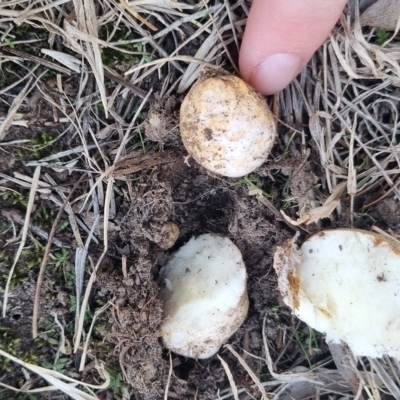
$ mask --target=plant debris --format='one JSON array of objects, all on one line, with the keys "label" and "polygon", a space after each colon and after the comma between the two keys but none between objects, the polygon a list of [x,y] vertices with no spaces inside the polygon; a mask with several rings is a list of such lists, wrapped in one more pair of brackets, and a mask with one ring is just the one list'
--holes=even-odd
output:
[{"label": "plant debris", "polygon": [[[400,398],[398,362],[388,357],[379,360],[345,357],[346,363],[323,341],[323,333],[316,332],[294,317],[282,301],[272,263],[274,250],[297,231],[308,236],[328,227],[374,230],[399,238],[400,165],[398,146],[400,68],[398,62],[400,43],[396,30],[365,25],[361,20],[384,1],[360,0],[360,14],[346,10],[331,35],[294,82],[279,94],[265,100],[274,115],[278,135],[267,160],[249,175],[239,178],[216,177],[187,156],[179,131],[179,111],[185,93],[207,68],[237,74],[237,56],[251,2],[222,0],[204,2],[155,0],[114,2],[78,0],[0,2],[0,306],[4,311],[0,332],[0,397],[17,398],[16,390],[33,391],[30,396],[66,399],[72,383],[81,382],[74,390],[73,398],[126,399],[214,399],[275,397],[284,399],[302,391],[315,398],[339,399],[347,395],[386,400]],[[172,253],[192,237],[212,232],[229,238],[241,251],[248,273],[249,312],[245,322],[217,354],[206,360],[191,360],[168,352],[163,346],[160,333],[162,318],[159,272]],[[61,391],[49,391],[45,379],[56,376],[65,384],[53,381]],[[104,376],[95,369],[104,364]],[[38,335],[32,339],[32,327]]]}]

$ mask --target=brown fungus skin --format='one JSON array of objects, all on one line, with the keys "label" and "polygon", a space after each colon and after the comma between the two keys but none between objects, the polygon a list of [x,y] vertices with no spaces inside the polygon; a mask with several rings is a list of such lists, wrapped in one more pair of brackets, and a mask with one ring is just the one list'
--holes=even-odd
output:
[{"label": "brown fungus skin", "polygon": [[188,152],[200,165],[217,174],[230,177],[239,177],[248,174],[263,164],[271,151],[276,135],[276,130],[274,117],[265,100],[261,95],[239,78],[226,73],[214,73],[210,76],[206,74],[195,83],[185,98],[181,106],[180,117],[180,130],[183,143]]}]

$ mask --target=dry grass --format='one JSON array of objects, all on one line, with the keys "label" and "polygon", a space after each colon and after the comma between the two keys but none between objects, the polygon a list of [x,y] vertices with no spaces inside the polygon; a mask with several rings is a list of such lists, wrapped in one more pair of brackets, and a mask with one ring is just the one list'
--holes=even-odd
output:
[{"label": "dry grass", "polygon": [[[281,93],[281,99],[285,122],[295,126],[302,120],[301,110],[305,109],[310,117],[309,127],[314,149],[325,172],[327,189],[330,194],[340,181],[347,181],[347,191],[353,200],[374,190],[374,196],[379,189],[380,195],[365,204],[366,207],[392,194],[399,198],[398,179],[399,167],[398,146],[396,138],[398,127],[398,106],[399,96],[395,88],[400,85],[398,60],[399,42],[395,39],[382,46],[370,43],[367,38],[373,37],[374,29],[362,28],[356,19],[353,25],[345,13],[340,20],[340,27],[333,32],[330,38],[317,53],[311,62],[311,66],[292,87]],[[294,111],[291,116],[289,110],[292,105]],[[323,68],[316,68],[319,62]]]},{"label": "dry grass", "polygon": [[[17,143],[7,140],[11,127],[26,124],[27,117],[18,110],[34,89],[40,92],[53,111],[54,122],[66,123],[66,128],[57,139],[78,138],[79,144],[38,160],[28,160],[26,166],[36,167],[33,177],[28,180],[1,174],[2,182],[32,189],[17,253],[14,260],[15,265],[26,241],[31,211],[35,199],[51,201],[61,212],[67,213],[75,240],[75,266],[77,307],[73,352],[84,351],[80,367],[82,371],[90,342],[90,334],[97,317],[105,308],[97,310],[87,337],[84,331],[85,313],[99,266],[108,252],[108,223],[116,214],[115,197],[121,194],[128,202],[132,183],[123,176],[164,161],[155,157],[133,163],[138,156],[137,149],[148,145],[146,138],[132,145],[132,140],[140,137],[143,124],[141,112],[153,104],[185,92],[205,67],[221,66],[237,72],[236,57],[228,50],[239,46],[249,6],[246,1],[182,2],[175,0],[93,1],[87,0],[15,0],[0,3],[0,68],[8,61],[21,70],[14,82],[0,91],[0,96],[18,85],[22,87],[0,123],[0,150]],[[345,13],[338,26],[297,80],[273,99],[273,107],[280,125],[282,148],[296,150],[308,157],[317,157],[325,177],[308,210],[299,210],[300,220],[306,221],[311,209],[322,208],[329,196],[345,184],[351,200],[351,224],[354,224],[354,204],[356,199],[366,198],[363,204],[364,210],[388,196],[394,196],[400,201],[400,162],[398,141],[400,68],[398,62],[400,43],[396,36],[382,46],[372,43],[373,28],[360,28],[358,18],[353,25]],[[366,392],[371,399],[380,400],[383,390],[400,399],[400,364],[395,360],[352,360],[347,367],[356,376],[359,389],[353,396],[361,400]],[[338,393],[326,382],[343,379],[347,385],[350,377],[337,372],[334,378],[321,372],[275,374],[265,341],[271,381],[260,382],[232,347],[228,348],[250,374],[263,398],[283,399],[282,385],[294,385],[300,382],[317,382],[326,393]],[[8,47],[7,40],[22,46],[33,41],[15,40],[12,29],[21,25],[48,32],[48,42],[40,41],[41,54],[36,56]],[[39,374],[64,393],[75,391],[75,398],[96,398],[60,381],[64,377],[41,368],[25,364],[1,351],[2,355]],[[64,188],[43,172],[43,168],[80,174],[86,183],[77,194],[72,187]],[[37,294],[32,328],[34,337],[41,331],[37,324],[43,292],[41,283],[50,245],[48,245],[37,284]],[[89,256],[89,247],[98,241],[94,235],[100,220],[103,224],[102,253],[95,259]],[[237,389],[227,363],[224,363],[233,391],[218,398],[250,398],[245,389]],[[44,75],[49,69],[56,73],[54,94],[44,90]],[[81,213],[93,214],[92,225],[87,228],[73,210],[78,203]],[[74,76],[80,84],[75,96],[67,95],[69,76]],[[105,65],[102,55],[107,49],[121,64]],[[335,207],[339,216],[341,211],[338,196],[334,196],[334,203],[329,203],[329,215]],[[154,93],[150,85],[155,76],[162,84]],[[3,315],[7,313],[8,283],[3,302]],[[91,276],[85,276],[84,266],[88,261],[91,266]],[[266,204],[279,218],[279,211],[264,198]],[[50,242],[58,223],[57,217],[48,238]],[[111,92],[108,87],[110,80],[116,82]],[[273,395],[267,394],[265,388],[276,391]],[[23,65],[25,60],[31,63],[30,69]],[[124,186],[117,186],[115,181],[122,180]]]}]

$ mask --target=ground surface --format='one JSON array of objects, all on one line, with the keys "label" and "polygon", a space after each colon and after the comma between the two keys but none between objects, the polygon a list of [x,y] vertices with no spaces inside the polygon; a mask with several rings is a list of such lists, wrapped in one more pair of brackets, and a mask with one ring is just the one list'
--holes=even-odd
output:
[{"label": "ground surface", "polygon": [[[318,392],[299,378],[302,388],[291,383],[275,396],[280,400],[294,398],[338,399],[355,389],[337,369],[323,337],[294,318],[279,296],[272,260],[275,249],[299,230],[303,238],[324,228],[353,227],[368,229],[376,226],[395,236],[400,224],[397,187],[399,171],[397,129],[400,96],[394,68],[384,57],[399,50],[396,37],[391,46],[382,49],[372,27],[363,29],[367,52],[345,52],[355,38],[344,35],[351,19],[344,17],[331,39],[316,55],[309,66],[287,90],[267,100],[277,119],[279,135],[270,157],[255,173],[239,180],[213,176],[188,156],[178,135],[179,107],[192,78],[198,76],[197,63],[183,57],[194,56],[233,71],[237,53],[234,36],[241,36],[248,6],[247,2],[217,2],[197,8],[189,1],[185,7],[139,7],[140,12],[162,33],[145,37],[148,27],[136,21],[131,11],[100,2],[92,12],[97,20],[96,33],[75,14],[80,5],[87,3],[65,1],[54,7],[48,2],[42,14],[23,14],[21,5],[0,6],[0,35],[0,176],[0,300],[2,309],[8,292],[5,317],[0,318],[0,349],[24,362],[54,370],[85,383],[101,385],[106,377],[95,369],[102,363],[111,380],[107,389],[92,389],[99,399],[162,399],[166,390],[170,399],[204,399],[229,398],[232,394],[227,372],[217,357],[198,361],[167,353],[160,338],[159,328],[162,317],[158,273],[172,252],[194,236],[210,232],[227,236],[241,249],[248,273],[249,313],[244,324],[228,342],[255,375],[254,379],[228,347],[218,353],[227,362],[241,398],[261,398],[256,383],[259,379],[269,393],[281,387],[265,361],[267,341],[276,372],[305,371],[319,367],[330,370],[328,381],[343,385]],[[4,357],[0,359],[0,383],[27,390],[46,386],[44,379]],[[282,217],[281,209],[293,220],[324,203],[338,183],[349,182],[334,212],[309,225],[294,226]],[[40,52],[46,47],[73,55],[87,66],[83,71],[54,69],[62,65]],[[21,394],[2,387],[0,399],[68,398],[59,391]],[[390,360],[386,360],[379,376],[386,384],[398,379]],[[99,37],[103,56],[96,60],[96,47],[80,37],[75,30]],[[390,396],[373,387],[373,398],[396,398],[396,385],[380,384]],[[172,53],[180,45],[182,59],[168,59],[160,65],[150,63]],[[383,63],[373,75],[364,54]],[[373,373],[379,368],[365,360],[360,366]],[[12,274],[13,265],[22,239],[24,246]],[[122,74],[134,65],[147,67],[126,75]],[[177,240],[171,240],[173,226],[180,228]],[[347,73],[352,68],[360,77],[352,80]],[[368,379],[364,377],[364,396],[368,399]],[[214,54],[214,47],[225,52],[224,58]],[[36,339],[32,334],[35,319],[38,325]],[[103,80],[98,76],[103,67],[107,73]],[[33,179],[34,192],[31,183],[36,170],[40,181]],[[120,23],[114,32],[111,21]],[[49,247],[49,234],[56,239]],[[34,301],[39,281],[38,302]]]}]

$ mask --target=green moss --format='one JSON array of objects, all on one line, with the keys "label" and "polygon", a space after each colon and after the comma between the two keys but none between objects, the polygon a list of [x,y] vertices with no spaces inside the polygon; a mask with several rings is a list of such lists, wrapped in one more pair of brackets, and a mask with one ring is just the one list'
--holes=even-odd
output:
[{"label": "green moss", "polygon": [[[22,251],[19,261],[16,265],[14,271],[11,281],[11,288],[15,287],[22,284],[26,279],[29,275],[31,271],[37,271],[39,268],[42,261],[44,252],[44,248],[39,242],[35,242],[32,246],[24,248]],[[10,270],[14,260],[14,253],[12,256],[5,252],[3,249],[0,253],[0,262],[7,266],[6,270],[9,271]],[[4,287],[8,279],[8,273],[0,273],[0,287]]]},{"label": "green moss", "polygon": [[41,132],[29,141],[27,147],[23,149],[18,150],[16,154],[17,158],[22,159],[38,160],[56,152],[56,150],[52,142],[57,138],[56,134],[44,132]]},{"label": "green moss", "polygon": [[[137,57],[131,54],[127,54],[116,50],[111,48],[105,47],[102,51],[102,60],[105,65],[113,69],[117,63],[133,63],[137,61]],[[127,27],[122,24],[115,33],[112,39],[113,42],[134,40],[135,36],[133,32],[129,31]],[[109,23],[102,28],[99,35],[102,40],[107,40],[107,39],[114,28],[114,23]],[[121,48],[133,52],[135,48],[133,44],[123,44],[118,46]]]},{"label": "green moss", "polygon": [[41,207],[35,214],[33,221],[34,221],[34,224],[42,228],[51,228],[53,224],[56,214],[54,210],[47,207]]},{"label": "green moss", "polygon": [[[151,62],[151,55],[146,50],[146,45],[142,42],[136,42],[134,43],[129,43],[119,44],[118,47],[123,50],[137,53],[139,54],[130,54],[119,51],[113,48],[105,47],[102,51],[102,60],[104,65],[114,69],[119,64],[120,66],[136,64],[142,57],[145,62]],[[112,37],[112,42],[132,41],[137,39],[136,35],[125,26],[121,24]],[[111,23],[104,26],[100,31],[99,37],[103,40],[107,40],[114,28],[114,24]]]},{"label": "green moss", "polygon": [[0,65],[0,88],[3,88],[11,84],[18,79],[16,74],[18,70],[18,68],[16,64],[12,62],[8,61],[5,62],[1,64]]},{"label": "green moss", "polygon": [[1,196],[4,201],[9,201],[14,206],[18,206],[25,209],[27,205],[28,201],[28,196],[24,194],[22,194],[13,190],[6,190]]},{"label": "green moss", "polygon": [[389,33],[386,29],[380,28],[378,28],[376,32],[376,43],[380,45],[382,45],[390,38],[390,34]]},{"label": "green moss", "polygon": [[[35,346],[29,346],[29,348],[21,345],[21,340],[18,336],[16,332],[10,328],[6,327],[0,327],[0,348],[4,351],[17,358],[25,362],[33,364],[37,364],[38,358],[34,351],[36,350]],[[0,371],[11,372],[15,364],[7,358],[0,356]]]},{"label": "green moss", "polygon": [[[41,48],[43,47],[43,42],[47,40],[50,33],[44,29],[40,29],[37,27],[33,28],[30,24],[24,23],[20,25],[15,25],[9,34],[8,41],[7,45],[11,48],[19,50],[37,56],[43,56],[41,52]],[[22,41],[26,41],[28,40],[37,40],[37,42],[30,43],[24,44],[19,44],[15,42]]]}]

